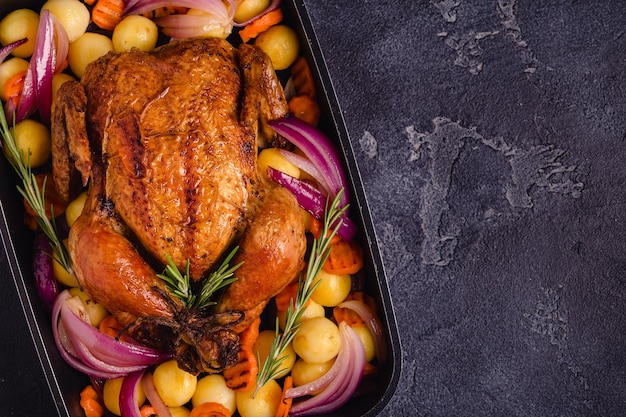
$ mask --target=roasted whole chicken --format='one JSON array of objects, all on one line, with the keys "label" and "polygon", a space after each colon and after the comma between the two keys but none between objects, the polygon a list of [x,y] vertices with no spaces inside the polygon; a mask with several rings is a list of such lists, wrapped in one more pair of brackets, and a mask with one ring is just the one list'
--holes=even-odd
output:
[{"label": "roasted whole chicken", "polygon": [[[256,172],[257,145],[260,140],[281,144],[266,123],[287,113],[284,95],[268,57],[254,46],[242,45],[237,49],[223,39],[195,39],[169,43],[149,53],[134,50],[123,53],[110,53],[91,64],[80,82],[66,82],[57,93],[53,108],[53,176],[56,189],[69,201],[82,188],[88,186],[86,205],[70,231],[68,245],[78,283],[117,318],[127,334],[148,346],[174,350],[180,367],[192,373],[218,372],[237,363],[240,332],[260,315],[268,301],[297,276],[304,264],[306,244],[303,219],[293,195]],[[170,293],[160,278],[168,254],[182,272],[189,260],[192,280],[198,284],[235,245],[240,245],[232,264],[243,262],[235,274],[238,280],[226,289],[215,308],[190,309]]]}]

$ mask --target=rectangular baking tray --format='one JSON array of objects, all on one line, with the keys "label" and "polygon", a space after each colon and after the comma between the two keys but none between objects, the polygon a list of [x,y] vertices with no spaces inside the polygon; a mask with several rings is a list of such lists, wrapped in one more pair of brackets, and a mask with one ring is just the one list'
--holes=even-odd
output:
[{"label": "rectangular baking tray", "polygon": [[[307,58],[316,79],[319,101],[322,111],[320,127],[336,144],[341,154],[351,187],[351,217],[360,227],[359,239],[364,245],[366,291],[374,297],[385,329],[388,352],[387,362],[379,371],[372,391],[352,399],[340,409],[327,415],[333,417],[376,416],[382,411],[395,392],[401,371],[401,348],[389,289],[371,217],[358,168],[342,115],[323,56],[305,5],[302,1],[284,0],[282,6],[286,23],[297,31],[301,42],[301,54]],[[89,381],[87,377],[68,366],[58,354],[53,338],[49,314],[40,303],[33,280],[31,254],[34,234],[24,225],[22,199],[15,187],[16,178],[4,157],[0,157],[0,176],[5,179],[0,185],[0,233],[6,254],[6,258],[40,363],[45,374],[58,416],[79,417],[85,416],[79,404],[79,392]],[[16,8],[29,8],[38,11],[43,1],[3,0],[0,4],[0,18]]]}]

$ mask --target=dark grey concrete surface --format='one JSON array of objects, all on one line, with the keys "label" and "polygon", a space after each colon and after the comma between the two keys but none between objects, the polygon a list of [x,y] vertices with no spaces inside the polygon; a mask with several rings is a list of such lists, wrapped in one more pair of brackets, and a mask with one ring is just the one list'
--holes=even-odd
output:
[{"label": "dark grey concrete surface", "polygon": [[626,416],[626,243],[626,187],[626,59],[625,10],[618,1],[439,0],[423,1],[368,1],[330,0],[321,5],[311,1],[311,13],[355,149],[383,253],[401,334],[404,367],[397,393],[383,414],[391,416]]},{"label": "dark grey concrete surface", "polygon": [[[626,11],[621,1],[539,0],[332,0],[307,2],[357,156],[382,251],[402,341],[403,370],[396,393],[381,416],[476,416],[626,416],[626,165]],[[5,313],[19,309],[11,284],[0,285],[0,344],[3,354],[0,382],[0,416],[52,416],[53,408],[22,318]]]}]

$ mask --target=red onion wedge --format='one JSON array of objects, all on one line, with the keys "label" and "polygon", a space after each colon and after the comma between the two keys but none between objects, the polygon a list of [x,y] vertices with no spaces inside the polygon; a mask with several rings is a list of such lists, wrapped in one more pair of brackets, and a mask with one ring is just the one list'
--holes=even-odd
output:
[{"label": "red onion wedge", "polygon": [[[289,415],[296,416],[302,416],[317,415],[331,412],[343,406],[352,396],[362,378],[365,364],[365,355],[364,348],[357,334],[350,327],[347,323],[341,322],[339,326],[341,345],[340,352],[335,362],[339,368],[338,373],[320,394],[303,401],[293,404]],[[286,391],[286,397],[294,398],[293,391],[301,387],[296,387]]]},{"label": "red onion wedge", "polygon": [[366,304],[358,300],[348,300],[339,304],[338,307],[342,308],[346,308],[354,311],[361,317],[372,334],[374,336],[377,360],[380,366],[386,362],[387,351],[386,344],[384,340],[384,334],[383,327],[379,319],[370,309]]},{"label": "red onion wedge", "polygon": [[35,238],[33,250],[33,271],[37,292],[40,299],[48,311],[51,311],[55,300],[59,293],[58,285],[53,272],[53,268],[52,251],[48,237],[42,233]]},{"label": "red onion wedge", "polygon": [[123,373],[111,373],[96,369],[87,365],[79,359],[77,354],[67,335],[65,328],[59,319],[60,317],[61,308],[67,299],[71,297],[69,292],[66,290],[61,292],[55,301],[52,312],[53,326],[53,334],[56,346],[61,356],[70,366],[94,379],[109,379],[123,376]]},{"label": "red onion wedge", "polygon": [[28,41],[27,37],[22,39],[18,40],[8,44],[0,48],[0,63],[4,62],[5,59],[12,53],[14,49],[27,42]]},{"label": "red onion wedge", "polygon": [[319,129],[295,117],[284,117],[269,122],[270,127],[301,150],[306,156],[316,167],[321,175],[325,177],[333,197],[337,195],[342,188],[344,191],[340,199],[341,207],[349,205],[348,186],[347,180],[340,161],[339,155],[334,145],[328,137]]},{"label": "red onion wedge", "polygon": [[[323,219],[326,205],[326,196],[310,184],[289,175],[278,170],[268,167],[268,175],[271,180],[283,186],[293,193],[299,205],[313,216],[319,220]],[[340,218],[341,222],[337,230],[337,235],[345,240],[352,240],[356,234],[357,228],[356,224],[351,221],[344,212]]]},{"label": "red onion wedge", "polygon": [[124,11],[124,15],[135,14],[143,14],[164,7],[181,7],[208,11],[227,10],[227,13],[231,13],[234,15],[234,0],[228,0],[228,6],[226,6],[219,0],[128,0],[125,5]]},{"label": "red onion wedge", "polygon": [[108,378],[122,376],[172,358],[174,353],[160,351],[143,346],[121,341],[102,333],[85,321],[78,315],[85,316],[86,312],[79,311],[79,315],[75,311],[80,302],[74,303],[69,291],[65,290],[59,294],[53,307],[53,330],[56,344],[64,359],[72,366],[78,370],[94,378]]},{"label": "red onion wedge", "polygon": [[152,373],[147,372],[143,378],[143,386],[144,392],[148,400],[154,409],[159,417],[172,417],[171,412],[158,393],[155,387]]},{"label": "red onion wedge", "polygon": [[201,36],[219,31],[226,35],[230,34],[232,30],[234,13],[236,8],[234,0],[228,0],[224,3],[220,0],[131,0],[126,3],[124,15],[143,14],[162,7],[184,7],[201,12],[200,14],[177,14],[155,19],[155,23],[160,26],[164,34],[175,39],[182,39],[197,36]]},{"label": "red onion wedge", "polygon": [[71,310],[67,301],[62,308],[61,319],[67,327],[67,329],[78,336],[82,343],[84,343],[95,355],[101,359],[119,366],[147,366],[159,363],[167,359],[171,359],[172,354],[168,352],[164,352],[143,346],[123,341],[119,341],[112,337],[101,332],[90,324],[84,321]]},{"label": "red onion wedge", "polygon": [[128,417],[142,417],[141,414],[138,402],[139,392],[140,388],[142,388],[141,383],[145,370],[141,370],[136,372],[130,373],[126,376],[124,378],[122,382],[119,398],[119,403],[121,416]]},{"label": "red onion wedge", "polygon": [[249,24],[253,21],[272,11],[276,9],[280,6],[281,2],[281,0],[273,0],[265,10],[253,17],[243,22],[234,22],[234,26],[241,27],[243,27]]},{"label": "red onion wedge", "polygon": [[[75,333],[68,331],[65,325],[61,324],[60,330],[66,334],[73,349],[73,352],[76,357],[86,365],[91,368],[111,375],[117,375],[122,376],[132,372],[145,369],[145,366],[121,366],[113,365],[103,361],[95,356],[88,348],[78,337]],[[61,316],[63,316],[65,306],[62,307]]]},{"label": "red onion wedge", "polygon": [[56,71],[60,70],[67,56],[69,45],[67,35],[63,27],[53,15],[47,10],[42,10],[34,50],[24,83],[21,100],[17,108],[16,122],[21,121],[37,110],[43,122],[49,122],[52,102],[52,79]]},{"label": "red onion wedge", "polygon": [[322,189],[327,195],[332,194],[332,190],[328,183],[326,177],[322,176],[315,165],[307,158],[290,151],[283,149],[278,149],[278,151],[283,158],[297,167],[301,170],[307,173],[316,180]]}]

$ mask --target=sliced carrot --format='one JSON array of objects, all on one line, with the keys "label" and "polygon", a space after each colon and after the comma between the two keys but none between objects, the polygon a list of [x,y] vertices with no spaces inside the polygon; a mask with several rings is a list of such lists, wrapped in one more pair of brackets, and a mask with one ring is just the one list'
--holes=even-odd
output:
[{"label": "sliced carrot", "polygon": [[13,100],[15,105],[19,104],[19,102],[22,92],[27,71],[21,71],[16,73],[7,79],[4,84],[4,89],[2,99],[6,102]]},{"label": "sliced carrot", "polygon": [[93,6],[95,4],[97,0],[83,0],[84,3],[88,6]]},{"label": "sliced carrot", "polygon": [[[333,308],[333,317],[337,323],[344,321],[352,327],[363,325],[365,324],[359,315],[355,312],[353,310],[337,306]],[[350,293],[346,298],[346,300],[356,300],[360,301],[368,307],[372,312],[376,312],[376,307],[374,299],[370,295],[360,291],[356,291]]]},{"label": "sliced carrot", "polygon": [[308,63],[305,57],[299,56],[291,67],[291,74],[295,90],[298,95],[306,95],[314,99],[317,97],[317,92],[314,79]]},{"label": "sliced carrot", "polygon": [[145,404],[140,409],[140,416],[143,417],[153,417],[158,416],[158,415],[155,409],[151,405]]},{"label": "sliced carrot", "polygon": [[[296,280],[289,284],[279,293],[274,297],[275,302],[277,311],[282,312],[286,312],[288,309],[292,299],[295,304],[298,288],[298,281]],[[307,306],[310,300],[307,300],[305,306]]]},{"label": "sliced carrot", "polygon": [[289,375],[284,379],[283,389],[280,402],[276,413],[276,417],[288,417],[290,409],[292,404],[293,398],[285,398],[286,391],[293,387],[293,378]]},{"label": "sliced carrot", "polygon": [[362,291],[352,291],[346,298],[346,300],[355,300],[360,301],[364,304],[373,312],[377,311],[376,303],[372,296]]},{"label": "sliced carrot", "polygon": [[80,392],[80,406],[84,411],[86,417],[102,417],[104,414],[104,408],[100,403],[98,399],[98,395],[96,391],[92,385],[88,385]]},{"label": "sliced carrot", "polygon": [[124,13],[124,9],[125,5],[124,0],[98,0],[91,12],[92,21],[100,28],[106,30],[113,30],[118,23],[122,20]]},{"label": "sliced carrot", "polygon": [[291,98],[288,103],[289,112],[294,116],[304,121],[313,126],[317,126],[321,113],[320,108],[316,100],[307,95],[298,95]]},{"label": "sliced carrot", "polygon": [[231,417],[231,413],[225,406],[220,403],[214,402],[205,402],[195,407],[191,410],[190,417]]},{"label": "sliced carrot", "polygon": [[260,318],[257,318],[249,327],[240,334],[240,338],[239,359],[237,364],[224,370],[223,373],[227,386],[235,391],[245,391],[254,384],[258,371],[258,366],[257,357],[254,351],[253,346],[259,335]]},{"label": "sliced carrot", "polygon": [[122,326],[112,314],[110,314],[101,320],[98,328],[101,332],[122,341],[128,341],[128,337],[121,331],[123,330]]},{"label": "sliced carrot", "polygon": [[[323,229],[323,224],[320,220],[313,217],[312,219],[311,217],[310,231],[312,234],[314,238],[319,239],[321,235],[322,227]],[[330,244],[332,245],[333,244],[337,242],[341,239],[339,236],[335,235],[331,240]]]},{"label": "sliced carrot", "polygon": [[350,327],[361,326],[365,324],[359,315],[355,312],[353,310],[336,306],[333,309],[333,317],[338,325],[342,321],[347,323]]},{"label": "sliced carrot", "polygon": [[350,274],[354,274],[360,270],[363,266],[363,253],[359,244],[354,241],[347,241],[342,239],[334,243],[333,243],[329,253],[329,256],[322,268],[327,272],[339,275]]},{"label": "sliced carrot", "polygon": [[[47,209],[46,214],[49,219],[51,217],[50,208],[52,206],[54,217],[61,215],[65,210],[67,206],[63,198],[59,195],[55,189],[51,178],[46,178],[49,174],[44,173],[36,174],[36,180],[40,191],[45,179],[45,185],[44,202]],[[39,227],[35,219],[39,216],[37,214],[32,208],[28,202],[24,199],[23,201],[25,209],[24,220],[27,226],[32,230],[38,230]]]},{"label": "sliced carrot", "polygon": [[227,386],[231,389],[237,392],[241,392],[245,391],[250,387],[254,385],[254,382],[258,373],[258,367],[257,358],[252,349],[245,348],[241,348],[239,352],[239,360],[237,364],[223,371],[223,375]]},{"label": "sliced carrot", "polygon": [[254,344],[258,338],[259,334],[260,318],[257,317],[249,326],[249,327],[240,334],[240,340],[241,346],[247,347],[251,349],[253,348]]},{"label": "sliced carrot", "polygon": [[118,323],[115,317],[111,314],[110,314],[101,320],[99,328],[101,333],[107,334],[112,337],[117,337],[122,330],[122,326]]},{"label": "sliced carrot", "polygon": [[261,33],[282,21],[283,17],[282,10],[279,8],[267,13],[253,21],[240,30],[239,34],[243,42],[246,43],[250,40],[255,38]]},{"label": "sliced carrot", "polygon": [[319,219],[313,217],[311,220],[310,225],[310,231],[315,239],[319,239],[321,235],[322,223]]},{"label": "sliced carrot", "polygon": [[371,363],[366,363],[363,372],[363,376],[368,376],[377,375],[378,373],[378,367],[375,365]]}]

